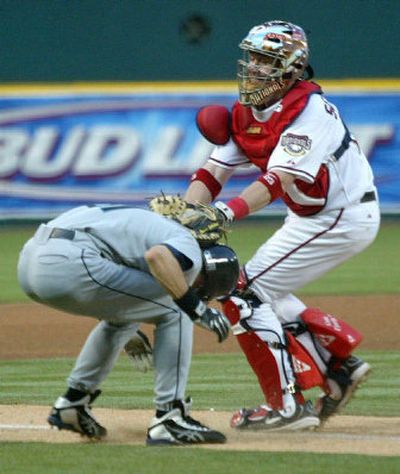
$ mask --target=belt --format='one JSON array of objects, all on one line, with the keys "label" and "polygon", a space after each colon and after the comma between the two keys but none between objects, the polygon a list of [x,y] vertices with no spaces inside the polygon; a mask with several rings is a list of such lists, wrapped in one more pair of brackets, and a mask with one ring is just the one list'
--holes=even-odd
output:
[{"label": "belt", "polygon": [[362,203],[376,201],[376,195],[374,191],[369,191],[365,193],[360,200],[360,203]]},{"label": "belt", "polygon": [[[119,264],[123,264],[124,260],[110,245],[99,237],[91,233],[91,228],[86,227],[83,229],[81,229],[82,235],[86,235],[93,241],[96,246],[100,251],[100,255]],[[64,239],[72,241],[76,237],[77,231],[68,229],[58,228],[52,228],[48,237],[48,239],[54,238],[59,239]]]},{"label": "belt", "polygon": [[52,238],[64,239],[69,240],[73,240],[75,236],[76,232],[73,230],[58,228],[53,228],[51,232],[50,231],[49,239]]}]

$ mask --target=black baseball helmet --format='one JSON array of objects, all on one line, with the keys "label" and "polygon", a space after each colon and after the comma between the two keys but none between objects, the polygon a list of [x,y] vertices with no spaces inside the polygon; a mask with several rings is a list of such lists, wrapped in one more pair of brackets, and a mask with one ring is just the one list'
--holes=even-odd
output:
[{"label": "black baseball helmet", "polygon": [[217,244],[209,247],[203,250],[203,258],[202,281],[198,290],[199,297],[208,300],[229,295],[235,289],[239,275],[239,263],[236,253],[229,246]]}]

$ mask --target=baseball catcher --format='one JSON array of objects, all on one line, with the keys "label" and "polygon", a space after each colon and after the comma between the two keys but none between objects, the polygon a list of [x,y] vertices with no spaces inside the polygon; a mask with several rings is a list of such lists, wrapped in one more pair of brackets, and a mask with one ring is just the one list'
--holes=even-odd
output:
[{"label": "baseball catcher", "polygon": [[191,204],[182,199],[179,195],[168,195],[161,193],[160,195],[153,198],[148,203],[150,210],[163,216],[174,220],[189,229],[192,234],[196,239],[202,248],[215,244],[221,240],[226,239],[227,229],[227,221],[219,210],[212,206],[200,203]]},{"label": "baseball catcher", "polygon": [[[370,371],[370,365],[352,353],[360,339],[359,333],[337,318],[316,308],[309,308],[294,294],[301,288],[365,249],[373,242],[378,232],[380,221],[379,201],[372,170],[356,139],[343,121],[338,108],[325,97],[319,85],[310,81],[313,71],[309,63],[309,48],[306,33],[300,26],[281,20],[272,20],[253,26],[240,43],[241,57],[237,62],[238,100],[229,109],[216,104],[203,107],[197,115],[197,126],[204,137],[215,146],[204,163],[194,172],[184,198],[188,203],[214,204],[229,222],[237,222],[281,199],[289,210],[282,226],[260,246],[244,267],[244,285],[252,299],[252,312],[231,306],[231,318],[240,319],[238,341],[257,377],[269,410],[265,406],[241,410],[233,416],[232,426],[236,428],[252,427],[256,429],[293,431],[314,428],[343,409]],[[228,202],[216,200],[235,172],[252,165],[259,169],[259,175]],[[321,379],[323,387],[315,408],[303,398],[296,386],[321,385]],[[312,380],[305,380],[305,374],[312,374]],[[311,370],[311,362],[315,362],[317,370]],[[296,360],[290,353],[294,346]]]}]

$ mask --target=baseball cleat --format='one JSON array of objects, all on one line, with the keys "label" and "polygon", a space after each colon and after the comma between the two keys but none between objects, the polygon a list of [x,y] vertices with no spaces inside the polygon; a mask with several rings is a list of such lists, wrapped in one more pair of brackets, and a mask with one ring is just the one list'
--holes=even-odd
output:
[{"label": "baseball cleat", "polygon": [[328,381],[333,393],[320,395],[316,403],[316,410],[322,422],[324,422],[330,417],[340,412],[347,404],[353,396],[355,392],[368,377],[371,370],[370,365],[359,358],[351,355],[336,368],[331,368],[328,372]]},{"label": "baseball cleat", "polygon": [[217,431],[211,429],[190,417],[188,406],[190,407],[191,403],[190,399],[187,401],[175,401],[176,408],[172,409],[163,416],[159,418],[155,417],[151,422],[147,434],[146,444],[150,446],[175,445],[189,445],[207,443],[226,443],[226,436]]},{"label": "baseball cleat", "polygon": [[50,426],[57,428],[60,430],[67,430],[75,432],[92,439],[99,439],[104,438],[107,434],[106,428],[99,424],[91,412],[91,407],[89,404],[100,394],[100,390],[98,390],[93,394],[87,394],[80,400],[72,402],[64,397],[59,397],[56,401],[47,420]]},{"label": "baseball cleat", "polygon": [[320,423],[318,416],[309,400],[303,405],[297,404],[295,413],[290,417],[285,417],[279,411],[273,410],[264,405],[251,409],[244,408],[233,414],[230,425],[233,428],[241,430],[260,430],[273,432],[280,431],[296,431],[314,429],[318,427]]}]

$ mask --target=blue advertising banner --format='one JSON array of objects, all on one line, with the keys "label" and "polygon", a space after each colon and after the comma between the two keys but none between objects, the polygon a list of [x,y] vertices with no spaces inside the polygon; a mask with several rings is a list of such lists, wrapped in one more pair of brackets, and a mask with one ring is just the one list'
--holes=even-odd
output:
[{"label": "blue advertising banner", "polygon": [[[162,191],[166,193],[184,193],[192,173],[207,159],[212,147],[198,132],[195,121],[196,113],[202,106],[213,103],[231,106],[236,99],[236,89],[215,90],[211,88],[180,90],[176,89],[163,91],[83,92],[75,91],[68,93],[41,90],[36,93],[0,94],[0,218],[49,218],[69,208],[83,203],[116,202],[143,206],[148,198]],[[356,134],[373,167],[383,213],[400,212],[400,90],[389,92],[343,92],[327,93],[327,97],[338,106],[351,131]],[[257,175],[255,169],[248,169],[233,176],[221,195],[222,200],[233,197]],[[278,202],[268,212],[281,214],[285,208]]]}]

